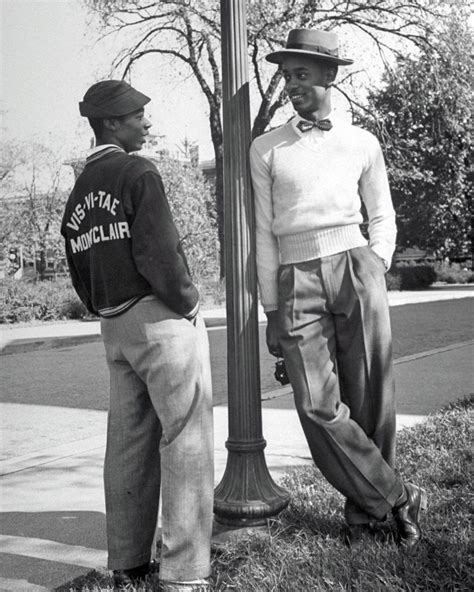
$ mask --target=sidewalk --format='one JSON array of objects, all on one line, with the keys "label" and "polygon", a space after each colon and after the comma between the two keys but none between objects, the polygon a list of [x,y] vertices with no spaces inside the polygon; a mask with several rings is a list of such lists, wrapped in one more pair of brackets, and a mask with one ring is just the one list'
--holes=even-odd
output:
[{"label": "sidewalk", "polygon": [[[104,569],[106,565],[105,514],[102,473],[105,444],[106,412],[9,404],[3,404],[0,411],[9,419],[10,427],[16,425],[21,429],[20,440],[26,437],[31,441],[38,432],[50,430],[53,425],[75,426],[86,423],[99,435],[8,458],[0,462],[2,524],[0,533],[0,591],[50,590],[95,569]],[[263,433],[267,443],[265,455],[267,465],[275,482],[292,468],[311,463],[306,443],[294,409],[268,408],[263,404]],[[215,484],[219,483],[223,475],[227,458],[225,443],[227,436],[227,407],[215,407]],[[398,417],[399,427],[423,421],[423,415]],[[275,404],[280,393],[275,393],[276,397],[270,401]],[[12,452],[7,441],[7,455]]]},{"label": "sidewalk", "polygon": [[[0,532],[0,590],[50,590],[92,570],[106,565],[106,548],[102,472],[106,427],[106,412],[39,405],[0,404],[2,419],[2,448],[0,462],[2,524]],[[411,401],[397,417],[397,428],[410,426],[424,420],[426,414],[444,404],[446,393],[454,399],[472,392],[472,361],[474,354],[474,340],[398,359],[395,366],[397,390],[402,399]],[[262,406],[263,435],[267,443],[265,458],[273,479],[277,481],[293,467],[311,463],[307,447],[292,401],[292,392],[288,386],[266,393]],[[71,343],[78,339],[100,339],[97,322],[76,322],[7,329],[3,331],[4,355],[30,347],[57,347],[58,343]],[[224,472],[227,456],[225,445],[228,435],[227,406],[218,406],[214,408],[215,430],[215,484],[219,483]],[[389,298],[392,306],[417,302],[466,297],[474,297],[474,289],[439,289],[418,293],[390,293]],[[225,323],[225,310],[204,310],[207,326],[218,326]],[[265,320],[260,310],[260,320]]]}]

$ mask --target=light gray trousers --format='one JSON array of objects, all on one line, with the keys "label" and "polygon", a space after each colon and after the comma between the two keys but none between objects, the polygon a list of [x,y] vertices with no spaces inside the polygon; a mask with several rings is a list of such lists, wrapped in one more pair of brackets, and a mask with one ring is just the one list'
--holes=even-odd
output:
[{"label": "light gray trousers", "polygon": [[279,273],[279,316],[282,350],[294,393],[296,408],[315,463],[329,482],[346,497],[345,516],[349,524],[366,523],[374,519],[383,519],[403,491],[402,482],[393,469],[395,460],[395,411],[391,331],[383,262],[368,246],[306,262],[281,266]]},{"label": "light gray trousers", "polygon": [[214,472],[213,455],[212,392],[207,332],[203,321],[199,316],[195,325],[176,314],[153,296],[143,299],[121,316],[100,320],[110,374],[110,402],[104,471],[109,569],[126,569],[146,563],[150,559],[157,524],[160,487],[162,492],[162,547],[160,578],[171,580],[189,580],[206,577],[210,574],[210,542],[212,523]]}]

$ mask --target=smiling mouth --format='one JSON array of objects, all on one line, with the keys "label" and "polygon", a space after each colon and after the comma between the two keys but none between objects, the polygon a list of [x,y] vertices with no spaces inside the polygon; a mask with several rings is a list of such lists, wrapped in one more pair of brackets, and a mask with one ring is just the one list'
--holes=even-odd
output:
[{"label": "smiling mouth", "polygon": [[294,103],[296,102],[296,103],[300,102],[304,100],[304,95],[300,94],[295,94],[290,96],[290,100]]}]

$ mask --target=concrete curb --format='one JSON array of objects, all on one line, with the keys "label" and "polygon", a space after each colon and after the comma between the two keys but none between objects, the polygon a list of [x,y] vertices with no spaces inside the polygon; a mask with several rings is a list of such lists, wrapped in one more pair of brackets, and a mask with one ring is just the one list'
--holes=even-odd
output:
[{"label": "concrete curb", "polygon": [[[51,349],[101,341],[99,322],[93,318],[85,321],[75,321],[63,323],[46,323],[31,326],[32,337],[25,337],[28,327],[10,327],[0,329],[0,356],[29,352],[41,349]],[[410,304],[425,303],[464,298],[474,298],[474,289],[467,285],[462,285],[448,289],[440,287],[430,290],[420,291],[392,292],[388,293],[390,307]],[[208,329],[223,327],[227,326],[226,312],[225,308],[201,311]],[[259,305],[258,312],[258,323],[266,323],[266,318],[263,310]],[[69,329],[73,328],[70,334],[64,328]],[[54,330],[57,334],[51,334]]]},{"label": "concrete curb", "polygon": [[67,336],[55,337],[47,337],[40,339],[25,339],[15,340],[9,343],[0,350],[0,356],[22,353],[26,353],[38,350],[39,349],[46,350],[68,346],[72,346],[101,341],[101,334],[90,334],[88,335]]},{"label": "concrete curb", "polygon": [[[46,336],[42,337],[14,339],[6,342],[3,346],[0,343],[0,356],[7,355],[32,352],[39,349],[48,350],[63,347],[79,345],[101,341],[100,328],[98,332],[85,334],[54,336]],[[206,318],[205,323],[207,328],[214,328],[226,326],[226,317],[216,318]]]}]

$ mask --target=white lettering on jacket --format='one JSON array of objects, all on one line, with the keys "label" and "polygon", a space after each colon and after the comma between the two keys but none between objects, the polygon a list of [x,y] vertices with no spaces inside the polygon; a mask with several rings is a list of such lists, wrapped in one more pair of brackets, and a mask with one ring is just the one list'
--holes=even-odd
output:
[{"label": "white lettering on jacket", "polygon": [[91,192],[85,196],[81,203],[77,204],[69,220],[65,225],[74,230],[78,231],[81,223],[84,219],[87,211],[97,207],[109,211],[114,217],[117,214],[116,207],[119,203],[118,199],[112,198],[111,194],[101,190],[99,190],[95,196],[93,192]]},{"label": "white lettering on jacket", "polygon": [[75,238],[70,238],[70,245],[73,254],[87,250],[94,244],[105,242],[111,240],[121,240],[131,238],[128,222],[124,221],[125,222],[111,223],[107,229],[102,225],[92,227],[89,231],[79,235]]}]

